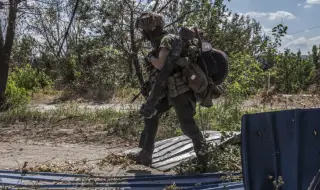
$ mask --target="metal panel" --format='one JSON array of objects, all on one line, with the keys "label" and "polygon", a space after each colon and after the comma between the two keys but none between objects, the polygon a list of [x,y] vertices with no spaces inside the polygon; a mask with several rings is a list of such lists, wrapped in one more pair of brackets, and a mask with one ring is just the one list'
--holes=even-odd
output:
[{"label": "metal panel", "polygon": [[204,185],[197,187],[184,188],[186,189],[184,190],[244,190],[243,183],[241,182],[230,182],[228,183],[213,184],[209,185]]},{"label": "metal panel", "polygon": [[[195,157],[195,153],[193,149],[193,145],[191,139],[184,135],[182,136],[176,137],[159,141],[155,143],[155,149],[153,155],[153,162],[151,167],[162,171],[166,171],[171,169],[178,165],[182,162],[191,159]],[[240,132],[232,132],[233,136],[226,138],[222,143],[221,140],[222,133],[215,131],[204,131],[205,137],[207,134],[206,140],[211,143],[216,144],[214,145],[218,146],[223,143],[228,143],[229,141],[233,141],[233,143],[240,139]],[[138,153],[140,150],[140,148],[137,148],[126,151],[125,154],[134,153]]]},{"label": "metal panel", "polygon": [[79,175],[41,172],[37,173],[28,173],[21,176],[21,172],[9,171],[0,171],[0,183],[1,187],[4,185],[8,186],[23,187],[30,189],[36,187],[50,189],[62,189],[97,188],[110,189],[114,188],[138,190],[157,190],[157,189],[161,190],[167,186],[175,184],[182,189],[215,189],[224,186],[230,186],[230,189],[236,189],[232,187],[242,187],[242,183],[227,183],[220,178],[227,174],[221,173],[214,173],[194,175],[177,176],[175,175],[160,175],[138,176],[131,177],[125,176],[105,177],[97,176]]},{"label": "metal panel", "polygon": [[242,129],[241,133],[242,145],[242,161],[245,190],[266,190],[274,188],[273,181],[282,177],[283,181],[282,190],[306,190],[309,186],[313,178],[320,168],[320,116],[320,109],[298,109],[275,112],[261,113],[249,115],[244,115],[242,119]]}]

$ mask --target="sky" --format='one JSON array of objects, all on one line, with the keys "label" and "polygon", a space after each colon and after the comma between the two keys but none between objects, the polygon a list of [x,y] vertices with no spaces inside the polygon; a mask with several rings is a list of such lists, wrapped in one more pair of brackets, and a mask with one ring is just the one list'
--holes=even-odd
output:
[{"label": "sky", "polygon": [[320,0],[231,0],[231,2],[225,2],[228,8],[234,13],[238,13],[246,15],[256,19],[262,25],[263,29],[266,33],[270,33],[272,28],[278,24],[281,23],[288,26],[287,35],[284,37],[281,49],[288,48],[295,52],[299,49],[301,50],[302,54],[307,54],[311,49],[313,45],[320,45]]}]

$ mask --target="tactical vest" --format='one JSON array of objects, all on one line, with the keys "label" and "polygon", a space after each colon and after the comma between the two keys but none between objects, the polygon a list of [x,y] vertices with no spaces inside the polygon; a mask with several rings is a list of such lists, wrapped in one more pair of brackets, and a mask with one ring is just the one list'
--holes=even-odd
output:
[{"label": "tactical vest", "polygon": [[[187,65],[189,60],[182,57],[183,58],[180,58],[176,64],[174,71],[168,79],[167,87],[167,91],[163,93],[163,98],[167,95],[170,97],[175,97],[181,94],[191,90],[189,87],[183,74],[183,71],[181,65]],[[159,72],[156,68],[153,68],[150,72],[149,80],[151,83],[153,85]],[[161,41],[166,40],[173,42],[175,36],[171,34],[165,34],[161,39]],[[159,52],[161,47],[161,43],[160,46],[156,48],[157,55]],[[170,43],[165,41],[164,44],[168,43]],[[170,45],[172,44],[167,44]]]}]

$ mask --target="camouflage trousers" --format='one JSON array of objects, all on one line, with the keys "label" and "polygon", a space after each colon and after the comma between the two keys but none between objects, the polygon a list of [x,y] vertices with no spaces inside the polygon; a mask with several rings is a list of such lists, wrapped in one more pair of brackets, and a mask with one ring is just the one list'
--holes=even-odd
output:
[{"label": "camouflage trousers", "polygon": [[192,91],[188,91],[174,97],[170,97],[170,104],[167,97],[163,98],[156,106],[157,111],[158,109],[158,114],[153,117],[149,119],[144,119],[145,126],[140,138],[139,147],[148,152],[152,153],[154,149],[155,138],[158,130],[159,120],[162,114],[168,111],[172,107],[174,108],[179,121],[182,132],[192,140],[194,147],[195,152],[197,153],[201,150],[204,140],[203,136],[201,132],[194,119],[194,116],[196,112],[196,98]]}]

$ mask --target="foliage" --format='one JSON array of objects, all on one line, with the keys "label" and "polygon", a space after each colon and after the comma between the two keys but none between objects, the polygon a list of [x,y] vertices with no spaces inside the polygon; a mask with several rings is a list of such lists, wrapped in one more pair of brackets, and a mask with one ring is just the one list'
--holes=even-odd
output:
[{"label": "foliage", "polygon": [[28,64],[23,67],[16,67],[10,74],[8,78],[7,87],[5,94],[6,96],[6,102],[8,107],[14,108],[24,106],[30,101],[30,96],[32,92],[36,92],[41,89],[43,89],[49,87],[53,84],[52,80],[44,73],[40,71],[38,71],[34,69]]},{"label": "foliage", "polygon": [[34,51],[34,50],[37,46],[36,40],[31,36],[29,35],[25,35],[20,38],[22,39],[16,39],[13,47],[12,54],[12,59],[11,64],[17,66],[22,66],[26,64],[31,63],[37,64],[34,59],[35,58]]},{"label": "foliage", "polygon": [[[241,172],[241,154],[240,147],[237,145],[228,145],[220,147],[216,147],[212,145],[209,145],[208,163],[207,172]],[[197,173],[200,171],[199,168],[200,167],[197,163],[195,158],[193,160],[185,162],[181,164],[174,168],[175,172],[179,174]],[[240,180],[238,179],[230,179],[233,180]]]},{"label": "foliage", "polygon": [[[277,83],[283,81],[283,77],[279,75],[288,63],[278,49],[282,44],[282,39],[286,33],[288,27],[281,24],[276,25],[272,30],[272,35],[268,36],[263,33],[260,23],[249,17],[232,12],[225,4],[225,0],[217,0],[213,2],[208,0],[197,1],[193,0],[179,1],[153,0],[145,2],[129,1],[95,1],[81,2],[65,44],[61,44],[68,22],[61,18],[71,16],[72,10],[69,2],[54,0],[45,0],[45,2],[34,3],[29,11],[35,14],[29,15],[29,25],[21,38],[16,39],[13,50],[12,63],[19,64],[24,64],[36,58],[37,67],[45,70],[51,77],[65,85],[86,89],[102,86],[112,89],[122,87],[138,87],[137,76],[141,69],[138,60],[141,62],[144,55],[150,49],[150,44],[144,42],[139,31],[134,26],[134,22],[142,11],[156,11],[163,14],[167,25],[166,29],[170,32],[176,33],[179,26],[197,27],[204,32],[205,40],[211,43],[215,47],[228,53],[230,57],[230,78],[227,83],[230,87],[229,93],[238,93],[240,97],[254,94],[266,86],[266,75],[270,74],[273,83],[277,85],[280,92],[295,92],[304,90],[314,82],[310,80],[316,73],[315,69],[319,69],[318,62],[319,52],[316,45],[312,50],[312,59],[302,60],[303,64],[298,67],[304,69],[299,75],[298,81],[293,81],[287,77],[291,84],[279,84]],[[315,67],[309,67],[312,61]],[[61,54],[57,54],[62,46]],[[37,34],[37,38],[32,37]]]},{"label": "foliage", "polygon": [[44,72],[36,70],[37,69],[32,68],[30,64],[26,64],[25,66],[21,67],[16,67],[13,72],[10,73],[10,77],[15,83],[19,88],[23,88],[28,91],[32,92],[36,92],[37,90],[49,87],[53,84],[53,81]]},{"label": "foliage", "polygon": [[7,84],[6,93],[5,91],[6,99],[6,105],[12,108],[22,107],[26,105],[30,101],[30,97],[28,91],[24,88],[18,85],[17,83],[12,76],[9,76]]},{"label": "foliage", "polygon": [[277,61],[275,66],[271,69],[273,81],[276,86],[277,92],[292,93],[296,93],[300,91],[306,90],[308,86],[310,86],[314,77],[315,65],[310,61],[306,59],[302,59],[300,50],[297,54],[291,52],[287,49],[284,53],[277,55]]},{"label": "foliage", "polygon": [[246,97],[250,95],[256,94],[264,85],[265,81],[265,74],[261,68],[259,63],[255,59],[249,55],[240,53],[230,56],[230,67],[227,85],[228,90],[228,94],[232,96],[241,96]]}]

